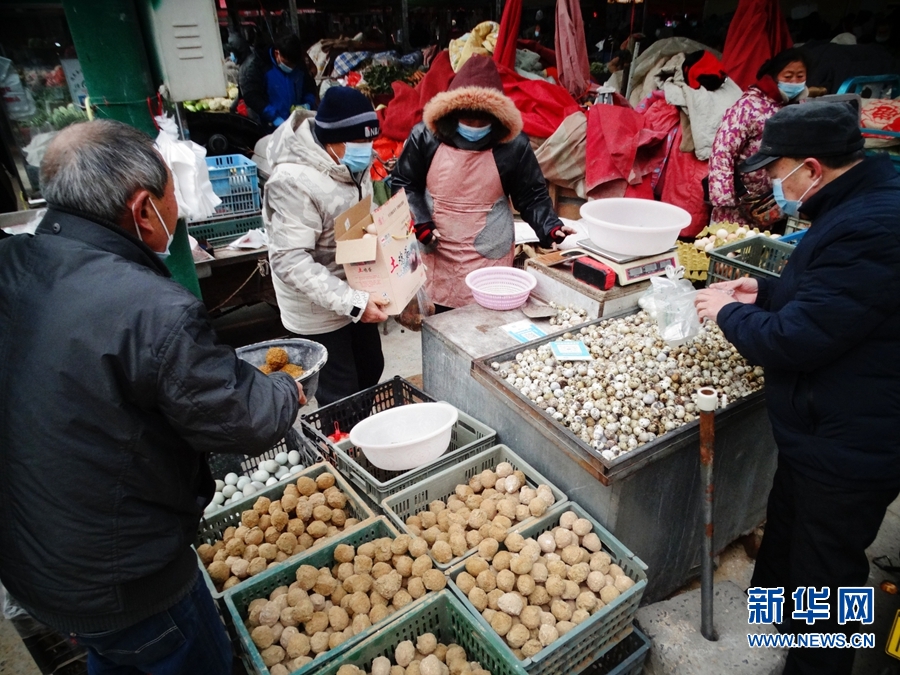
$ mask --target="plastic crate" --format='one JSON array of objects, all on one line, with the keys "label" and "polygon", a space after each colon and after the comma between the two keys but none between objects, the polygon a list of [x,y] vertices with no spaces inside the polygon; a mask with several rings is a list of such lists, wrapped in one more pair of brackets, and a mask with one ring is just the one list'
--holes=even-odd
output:
[{"label": "plastic crate", "polygon": [[205,158],[213,191],[222,201],[216,208],[215,217],[234,216],[260,212],[260,199],[259,182],[256,164],[242,155],[235,154],[210,157]]},{"label": "plastic crate", "polygon": [[[467,483],[471,477],[487,469],[494,469],[500,462],[507,461],[516,469],[525,472],[527,486],[535,487],[540,484],[548,484],[556,500],[555,505],[568,503],[566,495],[505,445],[497,445],[466,460],[459,462],[435,475],[420,481],[414,485],[383,500],[382,505],[385,513],[402,532],[410,533],[405,522],[407,518],[425,510],[430,502],[436,500],[445,500],[454,493],[457,485]],[[445,564],[435,561],[435,568],[446,571],[472,554],[477,549],[473,548]],[[510,531],[519,531],[531,524],[538,522],[539,518],[531,517],[513,525]]]},{"label": "plastic crate", "polygon": [[780,241],[786,243],[796,246],[797,243],[807,234],[807,230],[799,230],[785,235],[780,238]]},{"label": "plastic crate", "polygon": [[785,235],[808,229],[811,225],[811,221],[806,220],[795,217],[788,217],[786,222],[785,231]]},{"label": "plastic crate", "polygon": [[[348,497],[345,509],[350,517],[356,518],[362,522],[372,518],[375,514],[340,474],[325,462],[320,462],[284,480],[245,498],[201,519],[195,543],[196,547],[204,543],[213,544],[216,540],[221,539],[224,532],[228,527],[240,525],[242,512],[252,507],[256,500],[262,496],[274,500],[280,499],[287,485],[304,476],[314,478],[323,473],[331,473],[335,478],[335,485]],[[205,582],[214,599],[219,602],[226,594],[217,590],[198,556],[198,563]],[[249,577],[232,589],[241,589],[263,575]],[[302,552],[279,564],[283,565],[308,552]],[[332,541],[346,534],[343,532],[324,541]],[[360,527],[355,525],[349,532]]]},{"label": "plastic crate", "polygon": [[[591,522],[594,531],[600,538],[603,548],[631,579],[635,581],[635,585],[623,593],[619,597],[534,656],[518,662],[512,650],[503,642],[505,657],[519,663],[529,675],[569,675],[583,670],[605,653],[631,629],[632,623],[647,584],[646,565],[607,530],[575,503],[570,502],[555,506],[536,522],[516,529],[524,538],[536,537],[557,527],[561,514],[570,510]],[[455,583],[456,576],[465,569],[464,564],[458,564],[448,571],[451,589],[484,628],[492,630],[487,622],[468,600],[466,596]]]},{"label": "plastic crate", "polygon": [[[709,252],[710,259],[707,282],[708,285],[716,282],[732,280],[747,276],[769,277],[778,278],[795,247],[790,244],[763,236],[756,236],[719,247]],[[731,252],[734,257],[728,257]]]},{"label": "plastic crate", "polygon": [[44,675],[87,675],[87,655],[85,650],[65,636],[27,615],[20,615],[9,620],[18,633],[40,672]]},{"label": "plastic crate", "polygon": [[580,675],[641,675],[650,650],[651,640],[635,626],[632,631],[625,636],[613,647],[583,671]]},{"label": "plastic crate", "polygon": [[262,217],[258,214],[239,218],[216,221],[211,221],[188,225],[188,234],[198,240],[204,240],[215,250],[226,246],[239,238],[252,229],[261,229],[263,225]]},{"label": "plastic crate", "polygon": [[295,429],[291,428],[284,438],[269,450],[259,455],[246,455],[235,453],[209,453],[208,461],[213,478],[221,480],[229,473],[234,473],[238,475],[249,475],[258,469],[259,464],[264,461],[273,459],[281,452],[287,452],[296,451],[300,453],[302,466],[307,467],[322,461],[321,456],[307,444],[303,442],[301,436]]},{"label": "plastic crate", "polygon": [[[325,409],[324,415],[318,410],[303,420],[302,426],[304,434],[319,451],[334,458],[334,465],[377,504],[387,497],[415,484],[428,477],[436,474],[451,465],[472,457],[495,444],[497,432],[459,410],[459,419],[452,429],[449,447],[441,456],[429,464],[406,471],[389,471],[376,467],[365,457],[364,453],[347,440],[336,444],[328,440],[317,427],[310,424],[310,417],[319,423],[333,414]],[[373,413],[418,401],[405,401],[405,395],[416,389],[408,383],[399,379],[379,385],[372,389],[391,390],[392,394],[400,393],[401,397],[395,397],[395,401],[404,401],[395,405],[386,405]],[[330,406],[341,406],[345,401],[338,401]],[[387,399],[379,398],[381,404],[390,403]],[[364,392],[360,396],[373,396]],[[416,390],[416,395],[426,396]],[[352,401],[345,399],[351,407]]]},{"label": "plastic crate", "polygon": [[[247,616],[247,608],[254,599],[269,596],[273,590],[281,586],[288,586],[296,580],[296,570],[302,565],[311,565],[318,568],[335,566],[333,552],[340,543],[355,546],[384,537],[396,538],[399,534],[384,517],[379,517],[363,526],[330,540],[327,544],[319,546],[259,575],[240,585],[228,590],[224,595],[229,617],[237,630],[238,638],[237,646],[249,675],[267,675],[269,671],[263,664],[259,651],[253,643],[244,622]],[[398,612],[320,656],[303,668],[293,671],[292,675],[318,674],[323,666],[334,661],[375,632],[385,627],[400,614],[410,611],[426,599],[427,595],[412,603]]]},{"label": "plastic crate", "polygon": [[427,595],[413,608],[352,649],[344,653],[339,662],[335,661],[318,671],[317,675],[335,675],[342,665],[354,665],[366,672],[370,672],[372,661],[379,656],[385,656],[392,661],[396,647],[401,641],[408,640],[415,644],[417,638],[424,633],[433,633],[441,644],[456,644],[463,648],[469,661],[476,661],[493,675],[524,675],[524,671],[506,658],[501,650],[498,636],[492,631],[487,631],[475,621],[449,590]]}]

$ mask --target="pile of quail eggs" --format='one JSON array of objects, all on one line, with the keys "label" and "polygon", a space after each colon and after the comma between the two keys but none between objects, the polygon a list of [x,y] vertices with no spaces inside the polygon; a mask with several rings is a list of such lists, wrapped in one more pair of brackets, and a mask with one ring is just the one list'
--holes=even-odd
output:
[{"label": "pile of quail eggs", "polygon": [[593,358],[585,361],[557,361],[548,344],[518,352],[514,361],[490,364],[499,376],[529,399],[546,414],[610,461],[698,418],[696,391],[703,386],[713,386],[721,396],[721,406],[761,389],[765,383],[763,369],[749,365],[714,324],[704,325],[696,338],[680,346],[670,347],[660,338],[657,327],[643,310],[635,314],[583,327],[573,334],[567,333],[562,338],[582,340]]},{"label": "pile of quail eggs", "polygon": [[557,310],[557,315],[550,318],[549,323],[553,326],[563,329],[579,325],[589,321],[587,310],[571,304],[567,305],[558,304],[554,302],[550,302],[550,307]]},{"label": "pile of quail eggs", "polygon": [[247,475],[239,476],[234,473],[228,473],[223,480],[215,480],[216,491],[211,502],[204,511],[207,515],[238,501],[291,476],[303,470],[302,457],[298,451],[279,452],[273,459],[261,461],[256,469]]}]

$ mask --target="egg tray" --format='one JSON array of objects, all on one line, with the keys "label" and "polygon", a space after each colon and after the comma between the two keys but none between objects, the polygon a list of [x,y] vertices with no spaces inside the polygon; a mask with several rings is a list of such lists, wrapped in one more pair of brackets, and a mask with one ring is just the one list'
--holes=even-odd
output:
[{"label": "egg tray", "polygon": [[213,479],[223,480],[228,473],[234,473],[239,476],[248,476],[257,470],[261,463],[268,460],[273,460],[278,453],[295,451],[299,452],[301,459],[301,465],[308,467],[323,460],[318,452],[304,442],[301,435],[292,427],[282,440],[270,449],[259,455],[246,455],[238,453],[221,453],[211,452],[207,457]]},{"label": "egg tray", "polygon": [[[225,592],[224,597],[228,618],[236,629],[237,637],[236,646],[249,675],[268,675],[269,671],[265,666],[245,624],[249,603],[258,598],[268,598],[272,591],[281,586],[288,586],[296,580],[296,570],[303,565],[310,565],[318,568],[334,566],[334,551],[338,545],[346,544],[354,547],[384,537],[396,538],[399,534],[384,517],[379,517],[329,540],[327,544],[317,546],[286,561],[277,567],[268,570]],[[299,670],[293,671],[292,675],[318,674],[323,666],[330,663],[343,664],[343,656],[352,648],[375,633],[388,627],[392,621],[412,610],[420,603],[424,602],[433,592],[426,592],[425,596],[411,603],[394,614],[320,656]]]},{"label": "egg tray", "polygon": [[[373,512],[339,472],[325,462],[320,462],[300,472],[285,480],[275,484],[226,507],[201,520],[195,542],[195,547],[204,543],[211,544],[220,539],[227,528],[240,526],[242,512],[250,509],[259,497],[266,497],[273,501],[281,498],[287,485],[305,476],[313,479],[324,473],[331,473],[335,479],[335,484],[347,499],[345,510],[349,517],[357,518],[362,523],[375,516]],[[220,605],[225,593],[217,590],[205,567],[198,557],[198,563],[205,582],[214,599]],[[232,588],[242,588],[263,574],[256,577],[249,577]],[[307,552],[303,552],[280,563],[282,565]],[[345,534],[343,532],[325,540],[330,541]],[[345,531],[349,532],[361,526],[357,525]]]},{"label": "egg tray", "polygon": [[318,671],[317,675],[336,675],[342,665],[354,665],[366,672],[370,672],[373,659],[383,655],[394,662],[394,654],[398,644],[407,640],[415,644],[418,637],[426,633],[434,634],[439,643],[446,645],[455,644],[465,649],[467,661],[476,661],[493,675],[524,675],[525,671],[507,659],[500,649],[500,639],[494,631],[485,629],[475,621],[455,596],[448,589],[434,593],[427,594],[410,611],[391,617],[392,622],[385,626],[375,634],[344,653],[339,661],[333,661]]},{"label": "egg tray", "polygon": [[[460,461],[453,466],[383,500],[382,507],[385,513],[403,533],[411,533],[405,521],[411,516],[427,509],[429,503],[435,500],[446,500],[455,493],[457,485],[468,483],[469,479],[487,469],[494,470],[498,464],[505,461],[511,464],[515,470],[524,471],[527,485],[533,488],[542,483],[549,486],[556,500],[554,505],[566,503],[568,499],[566,495],[541,474],[505,445],[497,445],[464,461]],[[476,549],[472,548],[447,563],[434,562],[437,569],[445,572],[474,553]],[[516,531],[539,520],[533,516],[512,525],[509,531]]]},{"label": "egg tray", "polygon": [[[601,541],[603,548],[635,583],[612,602],[532,657],[518,660],[508,645],[502,642],[505,658],[519,664],[530,675],[566,675],[582,671],[618,644],[631,629],[634,618],[647,584],[646,564],[578,505],[572,502],[555,505],[537,521],[513,529],[525,538],[534,538],[557,527],[562,513],[572,510],[579,518],[587,519]],[[465,593],[456,585],[455,580],[465,568],[465,563],[458,563],[448,570],[449,586],[466,608],[486,630],[494,632],[488,623],[469,601]]]}]

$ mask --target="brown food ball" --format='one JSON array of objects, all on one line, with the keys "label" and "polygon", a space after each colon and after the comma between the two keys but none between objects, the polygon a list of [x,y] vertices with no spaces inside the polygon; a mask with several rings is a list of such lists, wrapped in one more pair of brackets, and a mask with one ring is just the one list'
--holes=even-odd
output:
[{"label": "brown food ball", "polygon": [[198,556],[203,564],[207,566],[213,562],[215,551],[211,545],[207,544],[201,544],[197,549]]},{"label": "brown food ball", "polygon": [[288,657],[292,659],[302,656],[308,655],[311,649],[310,640],[306,634],[299,634],[292,635],[287,642],[285,650]]},{"label": "brown food ball", "polygon": [[314,539],[319,539],[327,535],[328,527],[325,523],[317,520],[314,520],[308,524],[306,533],[310,535]]},{"label": "brown food ball", "polygon": [[260,556],[255,558],[251,560],[248,570],[248,575],[253,576],[257,575],[264,571],[267,568],[268,562],[266,559]]},{"label": "brown food ball", "polygon": [[276,545],[278,549],[287,555],[291,555],[298,542],[296,536],[288,532],[284,532],[277,538]]},{"label": "brown food ball", "polygon": [[399,610],[414,601],[411,595],[407,590],[401,588],[393,597],[391,603],[394,609]]},{"label": "brown food ball", "polygon": [[284,532],[290,520],[289,516],[283,511],[278,511],[270,516],[271,526],[274,527],[277,532]]},{"label": "brown food ball", "polygon": [[209,566],[207,571],[215,584],[223,584],[231,575],[231,571],[228,565],[223,561],[214,561]]},{"label": "brown food ball", "polygon": [[350,625],[350,618],[347,612],[342,607],[333,607],[328,610],[329,625],[336,631],[342,631]]},{"label": "brown food ball", "polygon": [[239,579],[246,579],[249,575],[249,570],[250,562],[244,559],[240,559],[231,565],[231,573]]},{"label": "brown food ball", "polygon": [[329,571],[326,569],[320,572],[313,590],[320,595],[325,596],[331,595],[339,585],[339,581],[332,577]]},{"label": "brown food ball", "polygon": [[367,593],[371,590],[373,579],[367,574],[360,574],[354,573],[344,582],[343,586],[346,591],[350,593],[359,593],[357,592]]},{"label": "brown food ball", "polygon": [[275,602],[270,601],[260,610],[259,617],[259,621],[261,625],[272,626],[279,621],[282,608]]},{"label": "brown food ball", "polygon": [[[388,574],[383,576],[376,580],[373,585],[376,591],[387,600],[390,600],[402,586],[403,578],[394,569]],[[428,586],[427,582],[426,587]]]},{"label": "brown food ball", "polygon": [[499,600],[505,593],[499,588],[492,591],[488,592],[488,607],[494,610],[499,610]]},{"label": "brown food ball", "polygon": [[289,356],[285,349],[278,347],[272,347],[267,350],[265,363],[274,370],[272,371],[279,370],[289,363]]},{"label": "brown food ball", "polygon": [[319,572],[318,569],[310,565],[302,565],[295,571],[295,577],[299,588],[305,591],[311,590],[315,585],[318,579]]},{"label": "brown food ball", "polygon": [[336,562],[345,563],[352,562],[355,556],[355,551],[353,547],[346,544],[340,544],[335,547],[333,557]]},{"label": "brown food ball", "polygon": [[268,562],[275,560],[278,549],[273,543],[264,543],[259,546],[259,555]]},{"label": "brown food ball", "polygon": [[241,519],[242,525],[246,527],[251,529],[255,527],[259,524],[260,515],[253,509],[242,512]]},{"label": "brown food ball", "polygon": [[615,586],[606,586],[600,590],[600,599],[606,604],[612,603],[615,599],[619,597],[621,593]]},{"label": "brown food ball", "polygon": [[432,558],[424,554],[414,560],[412,568],[412,575],[416,577],[421,577],[427,571],[433,568]]},{"label": "brown food ball", "polygon": [[410,541],[408,551],[411,557],[415,559],[428,554],[428,544],[422,537],[415,537]]},{"label": "brown food ball", "polygon": [[529,574],[525,574],[516,578],[516,590],[524,596],[528,597],[533,593],[536,587],[535,581]]},{"label": "brown food ball", "polygon": [[502,637],[506,635],[513,626],[513,622],[512,617],[502,612],[496,612],[491,619],[490,624],[495,632]]},{"label": "brown food ball", "polygon": [[244,552],[241,557],[245,560],[249,562],[253,560],[254,558],[259,557],[258,546],[251,544],[246,546]]},{"label": "brown food ball", "polygon": [[268,497],[260,496],[253,505],[253,509],[261,516],[268,513],[269,508],[271,501]]},{"label": "brown food ball", "polygon": [[279,645],[273,645],[259,652],[263,662],[268,667],[270,667],[280,663],[285,657],[285,650]]},{"label": "brown food ball", "polygon": [[326,504],[333,509],[343,509],[347,503],[347,498],[343,493],[338,490],[334,490],[326,495]]},{"label": "brown food ball", "polygon": [[470,602],[478,612],[483,612],[488,605],[487,593],[478,586],[471,588],[467,595]]},{"label": "brown food ball", "polygon": [[432,555],[437,562],[445,564],[450,562],[454,556],[450,544],[442,541],[436,541],[432,548]]},{"label": "brown food ball", "polygon": [[264,537],[265,543],[272,544],[274,545],[278,538],[281,533],[273,526],[271,526],[266,529],[264,533]]},{"label": "brown food ball", "polygon": [[428,590],[435,591],[443,590],[446,586],[446,578],[444,574],[438,570],[433,569],[425,572],[422,576],[422,580],[425,586]]},{"label": "brown food ball", "polygon": [[499,551],[494,555],[491,566],[498,571],[509,569],[512,556],[512,554],[507,551]]},{"label": "brown food ball", "polygon": [[254,545],[259,546],[264,540],[264,531],[257,527],[255,527],[248,530],[244,536],[244,542],[247,546]]},{"label": "brown food ball", "polygon": [[421,578],[417,577],[413,577],[408,580],[407,591],[414,600],[422,597],[427,591]]},{"label": "brown food ball", "polygon": [[369,619],[372,624],[376,624],[390,615],[390,612],[386,605],[374,605],[369,613]]},{"label": "brown food ball", "polygon": [[393,564],[394,568],[405,578],[412,577],[413,559],[405,555],[400,555],[395,557]]},{"label": "brown food ball", "polygon": [[555,599],[551,603],[550,608],[551,612],[558,621],[569,621],[572,617],[572,607],[565,600]]},{"label": "brown food ball", "polygon": [[223,585],[223,590],[227,590],[237,585],[242,581],[237,576],[230,576]]},{"label": "brown food ball", "polygon": [[499,575],[495,574],[490,570],[483,570],[476,578],[476,583],[479,588],[488,593],[497,588],[499,580]]},{"label": "brown food ball", "polygon": [[329,650],[329,633],[322,631],[317,631],[310,638],[311,652],[318,655]]},{"label": "brown food ball", "polygon": [[317,486],[316,481],[308,476],[302,476],[297,479],[296,485],[299,493],[304,496],[308,496],[314,494],[317,490]]},{"label": "brown food ball", "polygon": [[315,480],[318,490],[323,491],[323,492],[335,485],[335,479],[334,475],[326,471],[318,475]]},{"label": "brown food ball", "polygon": [[530,603],[540,606],[550,605],[551,597],[544,586],[536,585],[532,593],[528,597]]},{"label": "brown food ball", "polygon": [[327,614],[323,612],[314,612],[312,616],[304,623],[304,632],[311,637],[320,632],[324,632],[328,628],[329,622]]},{"label": "brown food ball", "polygon": [[530,638],[530,631],[523,624],[516,624],[507,632],[506,637],[507,643],[514,648],[521,648]]},{"label": "brown food ball", "polygon": [[490,565],[486,560],[477,555],[468,558],[465,563],[465,570],[474,577],[476,577],[482,572],[489,569]]},{"label": "brown food ball", "polygon": [[374,563],[372,558],[366,555],[358,554],[354,557],[354,569],[356,574],[370,574],[373,568]]}]

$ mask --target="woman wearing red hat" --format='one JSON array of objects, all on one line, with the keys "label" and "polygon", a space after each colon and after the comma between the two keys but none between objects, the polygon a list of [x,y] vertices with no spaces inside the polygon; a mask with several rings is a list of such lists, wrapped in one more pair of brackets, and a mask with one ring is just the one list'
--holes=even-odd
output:
[{"label": "woman wearing red hat", "polygon": [[555,213],[542,174],[527,137],[522,132],[522,118],[511,99],[503,94],[502,82],[492,59],[473,55],[459,71],[446,91],[435,96],[424,108],[423,121],[413,129],[393,173],[392,191],[404,188],[414,217],[417,237],[426,248],[427,290],[438,311],[469,305],[474,298],[465,283],[467,272],[490,266],[512,266],[514,254],[514,223],[509,199],[547,248],[565,238],[567,231]]}]

